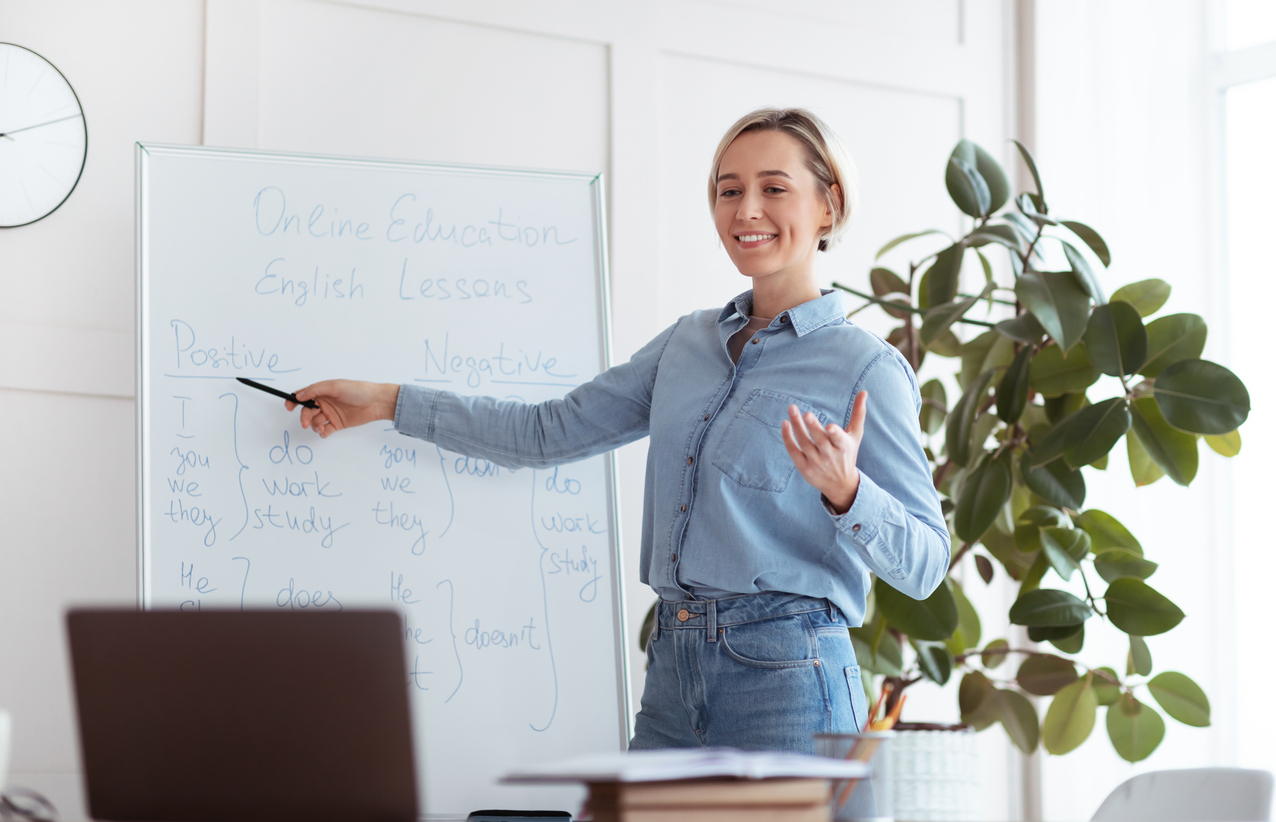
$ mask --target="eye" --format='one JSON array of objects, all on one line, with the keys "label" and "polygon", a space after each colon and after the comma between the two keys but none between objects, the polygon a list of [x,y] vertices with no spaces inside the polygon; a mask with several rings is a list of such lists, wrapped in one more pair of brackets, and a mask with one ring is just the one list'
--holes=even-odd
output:
[{"label": "eye", "polygon": [[725,189],[719,193],[718,197],[724,197],[731,196],[735,194],[739,193],[737,189]]},{"label": "eye", "polygon": [[778,192],[782,193],[786,190],[779,186],[768,186],[765,190],[769,192]]}]

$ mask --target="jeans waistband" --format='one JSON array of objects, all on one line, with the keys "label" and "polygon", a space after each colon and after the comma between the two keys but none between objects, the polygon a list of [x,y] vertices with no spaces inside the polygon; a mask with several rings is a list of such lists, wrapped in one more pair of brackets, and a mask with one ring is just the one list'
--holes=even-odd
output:
[{"label": "jeans waistband", "polygon": [[704,631],[708,641],[716,641],[718,628],[777,617],[828,610],[831,619],[840,617],[840,611],[827,599],[780,592],[759,592],[715,599],[674,601],[659,600],[656,607],[655,633],[665,630],[684,630],[688,629]]}]

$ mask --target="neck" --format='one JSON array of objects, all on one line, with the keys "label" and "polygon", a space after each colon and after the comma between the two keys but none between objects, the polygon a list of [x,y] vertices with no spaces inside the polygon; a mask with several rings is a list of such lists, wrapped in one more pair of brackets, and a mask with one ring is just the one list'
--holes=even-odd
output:
[{"label": "neck", "polygon": [[808,265],[800,269],[777,271],[767,275],[753,278],[753,301],[752,314],[763,317],[774,317],[787,310],[820,297],[821,293],[814,276],[813,266]]}]

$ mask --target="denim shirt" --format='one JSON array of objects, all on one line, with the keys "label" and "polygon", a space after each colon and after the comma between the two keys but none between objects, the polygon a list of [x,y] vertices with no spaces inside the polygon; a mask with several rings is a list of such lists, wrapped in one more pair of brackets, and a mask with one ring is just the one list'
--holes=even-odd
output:
[{"label": "denim shirt", "polygon": [[[722,310],[700,310],[683,316],[632,356],[558,399],[532,404],[463,395],[416,385],[402,385],[395,414],[395,429],[453,451],[511,467],[545,467],[587,458],[649,435],[641,540],[640,577],[666,601],[777,591],[830,599],[854,625],[862,624],[871,572],[912,598],[924,599],[944,581],[949,560],[950,539],[924,451],[919,425],[920,395],[913,369],[894,347],[845,319],[841,293],[830,292],[779,314],[750,340],[733,366],[726,341],[748,322],[752,291],[737,296]],[[820,492],[800,476],[782,441],[781,427],[791,403],[827,422],[848,425],[854,398],[862,389],[869,392],[865,429],[857,460],[861,482],[850,510],[838,516],[823,505]]]}]

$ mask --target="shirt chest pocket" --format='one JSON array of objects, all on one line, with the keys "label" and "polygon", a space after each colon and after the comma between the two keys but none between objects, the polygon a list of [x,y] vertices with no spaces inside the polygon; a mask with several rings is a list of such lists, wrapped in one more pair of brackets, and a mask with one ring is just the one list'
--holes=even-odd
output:
[{"label": "shirt chest pocket", "polygon": [[813,412],[824,426],[830,421],[826,414],[793,397],[756,388],[733,417],[713,457],[712,464],[726,476],[744,487],[773,492],[784,492],[796,469],[783,441],[781,423],[788,418],[789,404],[797,405],[801,413]]}]

